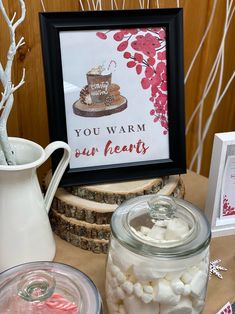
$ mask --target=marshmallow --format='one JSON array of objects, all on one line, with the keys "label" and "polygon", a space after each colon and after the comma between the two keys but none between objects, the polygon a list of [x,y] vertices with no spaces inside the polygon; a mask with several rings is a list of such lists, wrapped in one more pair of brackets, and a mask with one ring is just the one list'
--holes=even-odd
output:
[{"label": "marshmallow", "polygon": [[121,305],[123,304],[119,305],[119,314],[127,314],[127,313],[123,305]]},{"label": "marshmallow", "polygon": [[189,268],[188,271],[193,277],[199,270],[200,269],[196,266],[193,266]]},{"label": "marshmallow", "polygon": [[186,296],[190,294],[191,292],[191,288],[189,284],[185,284],[187,285],[184,285],[184,290],[183,295]]},{"label": "marshmallow", "polygon": [[145,281],[152,280],[162,278],[167,274],[164,272],[158,271],[155,266],[151,266],[147,263],[142,262],[137,265],[134,265],[133,268],[133,272],[136,278],[140,281]]},{"label": "marshmallow", "polygon": [[153,287],[153,300],[164,304],[175,305],[179,302],[180,298],[180,295],[175,294],[169,282],[170,281],[168,281],[164,279],[160,279],[158,283],[158,284]]},{"label": "marshmallow", "polygon": [[168,224],[169,220],[157,220],[156,222],[155,220],[155,225],[161,227],[166,227]]},{"label": "marshmallow", "polygon": [[106,275],[106,279],[109,283],[110,282],[112,278],[113,278],[111,273],[109,268],[108,270],[107,268]]},{"label": "marshmallow", "polygon": [[192,279],[191,284],[190,282],[191,292],[192,296],[197,297],[203,294],[204,291],[207,283],[207,276],[202,271],[198,271],[194,276]]},{"label": "marshmallow", "polygon": [[110,282],[110,286],[113,288],[115,288],[119,285],[117,279],[118,278],[112,277],[109,282]]},{"label": "marshmallow", "polygon": [[[114,249],[118,251],[118,252],[118,254],[113,252],[112,257],[113,263],[118,269],[120,272],[120,268],[124,274],[125,273],[129,271],[129,270],[136,261],[136,260],[133,254],[123,249],[119,251],[118,250],[119,248],[120,247]],[[114,276],[116,274],[115,272]],[[139,258],[138,261],[139,263]]]},{"label": "marshmallow", "polygon": [[163,314],[191,314],[192,312],[192,303],[190,299],[188,298],[182,297],[178,303],[177,305],[173,306],[174,305],[162,304],[160,306],[160,313]]},{"label": "marshmallow", "polygon": [[179,218],[174,218],[170,220],[169,220],[165,234],[165,239],[168,240],[176,240],[184,238],[189,231],[189,227],[187,223],[183,219]]},{"label": "marshmallow", "polygon": [[120,270],[116,265],[112,264],[111,267],[111,272],[113,276],[116,276],[120,271]]},{"label": "marshmallow", "polygon": [[160,228],[162,227],[156,226],[154,225],[152,229],[149,231],[147,235],[149,236],[147,237],[149,237],[156,240],[164,240],[164,237],[166,230],[165,228]]},{"label": "marshmallow", "polygon": [[123,283],[126,281],[126,277],[121,271],[117,273],[116,276],[118,283],[122,284]]},{"label": "marshmallow", "polygon": [[145,304],[146,302],[146,304],[151,302],[153,299],[153,295],[152,294],[144,293],[143,294],[141,297],[141,299]]},{"label": "marshmallow", "polygon": [[151,229],[147,227],[143,226],[141,226],[140,231],[140,233],[144,234],[142,235],[147,235],[148,233]]},{"label": "marshmallow", "polygon": [[[132,295],[132,296],[125,298],[123,301],[126,311],[129,314],[134,314],[138,313],[145,314],[159,314],[159,307],[158,303],[154,302],[147,303],[147,304],[142,302],[141,300],[136,297],[137,296]],[[110,313],[112,313],[111,311]]]},{"label": "marshmallow", "polygon": [[105,71],[104,69],[101,73],[101,75],[107,75],[111,74],[111,72],[105,69]]},{"label": "marshmallow", "polygon": [[106,294],[109,298],[109,295],[112,299],[113,294],[113,290],[111,286],[107,283],[106,284],[105,288],[106,292]]},{"label": "marshmallow", "polygon": [[204,272],[207,273],[208,271],[208,264],[207,264],[203,261],[202,261],[198,264],[198,268]]},{"label": "marshmallow", "polygon": [[123,300],[125,298],[125,294],[123,290],[119,287],[117,287],[115,291],[115,294],[118,299]]},{"label": "marshmallow", "polygon": [[184,271],[174,271],[167,273],[165,277],[165,279],[171,281],[175,279],[178,279],[182,276],[183,272]]},{"label": "marshmallow", "polygon": [[109,308],[109,313],[118,313],[119,309],[119,308],[118,304],[113,303],[112,300],[112,299],[108,300],[107,299],[108,310]]},{"label": "marshmallow", "polygon": [[205,303],[204,300],[200,299],[193,299],[192,304],[196,311],[198,311],[198,313],[201,313],[202,309],[203,311],[204,303]]},{"label": "marshmallow", "polygon": [[144,285],[143,288],[144,292],[151,294],[153,293],[153,287],[150,285]]},{"label": "marshmallow", "polygon": [[124,291],[125,292],[129,295],[133,293],[134,289],[133,283],[129,281],[125,281],[121,286],[121,287]]},{"label": "marshmallow", "polygon": [[173,290],[176,294],[183,294],[184,290],[184,283],[179,279],[174,279],[171,281],[171,285]]},{"label": "marshmallow", "polygon": [[186,273],[185,271],[181,277],[182,282],[186,284],[190,283],[192,279],[192,274],[190,272],[186,271]]},{"label": "marshmallow", "polygon": [[141,297],[143,294],[143,288],[141,284],[140,283],[136,283],[135,285],[134,283],[134,292],[137,297]]}]

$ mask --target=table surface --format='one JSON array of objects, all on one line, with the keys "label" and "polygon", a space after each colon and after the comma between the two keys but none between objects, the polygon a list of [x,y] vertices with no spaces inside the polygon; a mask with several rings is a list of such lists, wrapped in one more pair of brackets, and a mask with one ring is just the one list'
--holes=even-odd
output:
[{"label": "table surface", "polygon": [[[210,260],[221,259],[221,265],[228,269],[226,272],[222,271],[223,279],[221,280],[213,275],[209,281],[206,300],[206,304],[204,309],[203,314],[215,314],[226,302],[235,302],[235,235],[231,236],[219,237],[212,239],[210,247]],[[77,268],[85,273],[93,280],[100,292],[104,303],[105,303],[104,285],[105,281],[105,270],[106,254],[97,254],[81,249],[70,244],[56,236],[55,236],[57,251],[54,261],[68,264]],[[186,189],[185,199],[202,209],[204,209],[205,201],[207,190],[208,179],[202,176],[197,175],[193,172],[189,172],[182,176]],[[106,306],[105,308],[105,314],[107,314]]]}]

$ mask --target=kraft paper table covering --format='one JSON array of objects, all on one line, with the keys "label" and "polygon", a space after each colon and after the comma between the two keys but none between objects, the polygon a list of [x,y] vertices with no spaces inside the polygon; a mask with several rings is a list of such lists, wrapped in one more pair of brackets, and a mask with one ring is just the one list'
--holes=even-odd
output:
[{"label": "kraft paper table covering", "polygon": [[[218,258],[222,260],[221,265],[229,269],[225,272],[221,272],[223,276],[223,280],[219,279],[213,275],[208,285],[205,309],[204,309],[203,314],[215,314],[226,302],[235,302],[235,235],[232,236],[220,237],[212,239],[210,247],[211,260],[218,259]],[[79,269],[88,275],[96,285],[100,292],[104,305],[105,314],[108,313],[106,308],[105,301],[104,285],[105,281],[105,270],[106,254],[97,254],[78,248],[55,236],[57,251],[54,261],[68,264]],[[204,207],[207,190],[208,179],[202,176],[197,175],[191,171],[182,176],[186,187],[186,192],[185,199],[202,209],[204,209]]]}]

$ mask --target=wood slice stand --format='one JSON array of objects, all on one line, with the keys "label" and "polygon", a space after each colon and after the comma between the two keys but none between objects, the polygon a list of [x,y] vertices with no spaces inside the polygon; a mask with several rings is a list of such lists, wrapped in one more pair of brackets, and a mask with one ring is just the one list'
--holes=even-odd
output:
[{"label": "wood slice stand", "polygon": [[[138,196],[148,194],[155,194],[157,193],[170,196],[171,195],[178,198],[183,198],[185,193],[184,184],[180,176],[176,175],[165,178],[158,178],[146,180],[131,181],[118,183],[75,187],[65,188],[58,188],[52,204],[49,216],[52,228],[55,233],[63,239],[78,247],[98,253],[107,253],[110,230],[110,221],[113,213],[118,206],[125,200]],[[44,182],[47,187],[51,177],[51,173],[48,173]]]},{"label": "wood slice stand", "polygon": [[113,104],[107,106],[105,103],[95,104],[88,105],[83,103],[80,99],[73,104],[73,110],[74,114],[85,117],[98,117],[105,116],[120,112],[126,109],[127,107],[127,100],[124,96],[120,96],[120,100]]}]

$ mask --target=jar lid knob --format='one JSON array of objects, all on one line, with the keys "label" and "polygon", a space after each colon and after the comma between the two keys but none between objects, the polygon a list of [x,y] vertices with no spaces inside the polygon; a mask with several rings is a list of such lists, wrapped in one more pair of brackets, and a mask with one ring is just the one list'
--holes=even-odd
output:
[{"label": "jar lid knob", "polygon": [[18,285],[18,295],[25,300],[30,302],[37,301],[43,301],[49,298],[53,293],[54,292],[56,283],[54,277],[48,272],[40,270],[36,270],[28,273],[22,276],[20,281]]},{"label": "jar lid knob", "polygon": [[170,197],[162,195],[158,195],[153,197],[148,201],[148,204],[151,218],[154,220],[163,220],[170,219],[175,216],[174,215],[176,211],[176,206],[177,208],[175,201]]}]

